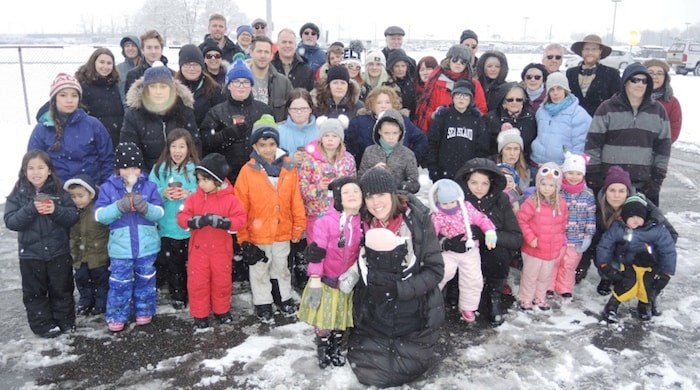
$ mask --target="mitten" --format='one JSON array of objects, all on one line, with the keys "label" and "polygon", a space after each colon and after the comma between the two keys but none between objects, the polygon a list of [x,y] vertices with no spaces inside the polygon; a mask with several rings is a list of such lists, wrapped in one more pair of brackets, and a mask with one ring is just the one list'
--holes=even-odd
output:
[{"label": "mitten", "polygon": [[229,230],[231,223],[230,219],[221,216],[216,214],[208,214],[203,218],[207,219],[207,223],[211,226],[218,229]]},{"label": "mitten", "polygon": [[201,216],[195,216],[190,218],[187,222],[187,224],[188,228],[193,229],[199,229],[209,225],[207,219]]},{"label": "mitten", "polygon": [[320,263],[326,256],[326,251],[324,248],[320,248],[315,242],[313,242],[307,246],[304,251],[305,257],[309,263]]},{"label": "mitten", "polygon": [[642,193],[643,192],[647,199],[657,199],[660,191],[660,185],[656,182],[653,180],[651,180],[645,184],[642,189]]},{"label": "mitten", "polygon": [[495,230],[488,230],[485,234],[485,241],[487,248],[491,249],[495,247],[497,242],[497,234]]},{"label": "mitten", "polygon": [[148,204],[142,196],[141,194],[135,193],[133,196],[133,206],[135,210],[141,214],[146,214],[148,210]]},{"label": "mitten", "polygon": [[612,264],[605,264],[601,265],[601,271],[605,277],[609,280],[613,282],[615,282],[619,281],[623,279],[623,275],[622,273],[618,268],[618,267]]},{"label": "mitten", "polygon": [[129,198],[128,194],[125,194],[121,199],[116,202],[116,205],[119,211],[124,214],[130,211],[131,211],[131,205],[132,207],[131,201]]},{"label": "mitten", "polygon": [[582,242],[582,243],[576,246],[576,252],[579,253],[583,253],[590,247],[591,243],[591,238],[585,238]]},{"label": "mitten", "polygon": [[306,296],[306,302],[308,307],[312,309],[317,309],[320,305],[322,290],[322,284],[319,276],[314,276],[309,279],[308,284],[308,290]]},{"label": "mitten", "polygon": [[245,134],[245,124],[237,124],[239,125],[234,125],[226,127],[222,130],[223,135],[228,139],[238,139],[243,138],[243,134]]},{"label": "mitten", "polygon": [[266,257],[265,252],[255,245],[251,243],[246,241],[241,244],[242,253],[243,259],[249,266],[253,266],[259,261],[266,263],[268,260],[267,255]]},{"label": "mitten", "polygon": [[348,294],[352,291],[359,280],[360,276],[356,265],[352,265],[349,269],[339,276],[338,281],[338,288],[344,293]]},{"label": "mitten", "polygon": [[666,287],[670,280],[671,276],[671,275],[663,273],[660,273],[655,275],[652,284],[652,288],[657,294]]},{"label": "mitten", "polygon": [[442,240],[442,249],[445,251],[450,251],[458,253],[466,253],[466,241],[461,240],[464,238],[464,234],[461,234],[451,238],[446,238]]}]

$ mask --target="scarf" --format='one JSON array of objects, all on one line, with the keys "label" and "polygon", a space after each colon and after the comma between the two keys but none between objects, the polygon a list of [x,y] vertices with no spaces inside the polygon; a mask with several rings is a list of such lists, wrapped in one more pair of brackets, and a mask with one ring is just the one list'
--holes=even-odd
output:
[{"label": "scarf", "polygon": [[268,176],[273,177],[279,177],[280,175],[283,164],[283,158],[285,154],[277,158],[272,162],[268,162],[257,153],[254,149],[251,156],[256,162],[262,166]]},{"label": "scarf", "polygon": [[567,178],[563,178],[562,183],[562,189],[564,189],[567,193],[572,194],[578,194],[582,192],[586,185],[586,181],[584,180],[577,184],[571,184],[565,179]]},{"label": "scarf", "polygon": [[403,216],[404,215],[400,214],[386,223],[374,218],[370,221],[370,228],[385,228],[391,231],[395,234],[398,235],[401,226],[403,222]]},{"label": "scarf", "polygon": [[664,98],[665,93],[665,89],[666,88],[662,87],[661,88],[654,90],[651,95],[651,99],[654,101],[661,100]]},{"label": "scarf", "polygon": [[387,143],[384,139],[380,138],[379,140],[379,144],[380,146],[387,156],[389,156],[394,150],[397,144],[392,145]]},{"label": "scarf", "polygon": [[[470,80],[471,76],[468,70],[468,66],[462,73],[457,73],[439,66],[431,73],[423,88],[423,92],[417,102],[415,112],[429,118],[432,112],[428,112],[430,107],[430,103],[435,86],[440,78],[443,75],[453,83],[461,79]],[[427,131],[427,127],[423,130]],[[450,84],[449,88],[452,88]],[[425,125],[422,122],[421,125]]]},{"label": "scarf", "polygon": [[441,212],[447,215],[454,215],[460,212],[460,208],[459,206],[448,209],[443,208],[439,202],[436,202],[436,206],[440,212]]},{"label": "scarf", "polygon": [[569,94],[562,101],[558,103],[553,103],[549,102],[544,104],[545,110],[553,117],[561,112],[566,109],[574,103],[573,95]]},{"label": "scarf", "polygon": [[533,90],[531,90],[526,88],[526,91],[528,95],[529,101],[534,101],[541,95],[544,90],[544,84],[537,89]]},{"label": "scarf", "polygon": [[595,65],[591,67],[585,67],[582,64],[579,70],[579,74],[585,76],[590,76],[595,74],[597,66]]}]

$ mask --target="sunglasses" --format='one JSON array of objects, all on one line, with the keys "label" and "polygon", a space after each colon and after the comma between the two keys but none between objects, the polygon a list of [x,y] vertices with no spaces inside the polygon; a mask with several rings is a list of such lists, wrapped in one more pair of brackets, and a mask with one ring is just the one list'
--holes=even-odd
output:
[{"label": "sunglasses", "polygon": [[641,83],[645,85],[646,85],[648,81],[647,78],[643,78],[633,77],[634,78],[630,78],[629,81],[634,84]]},{"label": "sunglasses", "polygon": [[555,59],[557,60],[561,60],[562,58],[562,56],[560,55],[548,55],[545,57],[549,60]]},{"label": "sunglasses", "polygon": [[506,98],[505,101],[509,103],[516,102],[520,103],[524,101],[524,99],[522,98]]},{"label": "sunglasses", "polygon": [[454,57],[449,60],[453,63],[461,63],[463,65],[467,65],[467,61],[463,59]]},{"label": "sunglasses", "polygon": [[318,34],[315,31],[311,30],[307,30],[303,32],[303,35],[311,36],[315,36]]},{"label": "sunglasses", "polygon": [[215,54],[206,54],[206,59],[220,59],[221,57],[221,55],[217,53]]},{"label": "sunglasses", "polygon": [[533,80],[531,79],[537,80],[539,81],[542,77],[542,75],[526,75],[526,79],[529,80]]},{"label": "sunglasses", "polygon": [[265,29],[266,27],[266,25],[262,24],[255,24],[253,27],[256,29]]}]

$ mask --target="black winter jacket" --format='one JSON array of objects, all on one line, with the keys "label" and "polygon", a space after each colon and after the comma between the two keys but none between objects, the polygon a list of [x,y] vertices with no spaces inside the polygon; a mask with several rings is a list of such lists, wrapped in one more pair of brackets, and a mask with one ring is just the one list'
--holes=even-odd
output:
[{"label": "black winter jacket", "polygon": [[122,98],[119,91],[117,82],[110,78],[100,77],[98,79],[90,82],[81,82],[82,92],[81,103],[88,114],[98,119],[105,127],[110,135],[114,147],[119,143],[120,133],[122,127],[124,114],[124,108],[122,105]]},{"label": "black winter jacket", "polygon": [[292,61],[292,66],[287,76],[285,72],[284,66],[279,56],[279,53],[275,53],[274,57],[271,63],[277,71],[279,73],[286,76],[291,82],[294,88],[303,88],[310,92],[314,87],[314,82],[315,80],[314,73],[309,66],[303,57],[296,53],[294,54],[294,58]]},{"label": "black winter jacket", "polygon": [[487,130],[490,136],[489,149],[489,154],[495,158],[498,153],[498,148],[497,137],[501,130],[501,126],[505,123],[510,123],[512,127],[520,130],[524,145],[524,155],[526,162],[531,153],[531,145],[537,134],[537,125],[535,115],[530,109],[527,102],[524,102],[524,107],[520,114],[516,117],[510,116],[500,103],[496,108],[487,114]]},{"label": "black winter jacket", "polygon": [[220,87],[218,88],[209,95],[205,95],[205,79],[203,75],[197,80],[193,81],[186,80],[181,82],[193,93],[194,102],[193,107],[196,121],[198,128],[202,123],[203,119],[209,110],[216,105],[226,101],[226,97]]},{"label": "black winter jacket", "polygon": [[585,98],[583,95],[578,77],[581,69],[581,65],[567,69],[566,74],[572,94],[576,96],[579,100],[579,104],[593,117],[598,106],[604,101],[611,97],[621,89],[621,78],[618,70],[601,64],[597,64],[595,72],[595,77],[588,89]]}]

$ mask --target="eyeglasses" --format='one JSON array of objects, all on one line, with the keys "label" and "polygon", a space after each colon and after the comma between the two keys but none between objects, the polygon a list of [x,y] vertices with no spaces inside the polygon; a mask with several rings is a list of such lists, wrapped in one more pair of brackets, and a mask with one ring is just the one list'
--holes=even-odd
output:
[{"label": "eyeglasses", "polygon": [[531,79],[537,80],[539,81],[542,77],[542,75],[526,75],[526,79],[529,80],[533,80]]},{"label": "eyeglasses", "polygon": [[453,95],[453,98],[466,99],[470,97],[470,95],[463,93],[457,93]]},{"label": "eyeglasses", "polygon": [[545,176],[551,173],[554,178],[558,178],[561,174],[560,170],[555,168],[543,167],[541,168],[540,169],[540,174],[544,176]]},{"label": "eyeglasses", "polygon": [[205,58],[208,59],[221,59],[221,55],[217,53],[213,54],[206,54]]},{"label": "eyeglasses", "polygon": [[266,25],[262,24],[255,24],[253,27],[258,30],[263,29],[267,28],[266,27]]},{"label": "eyeglasses", "polygon": [[251,84],[250,80],[244,79],[240,80],[235,80],[231,81],[231,84],[236,87],[250,87],[251,85]]},{"label": "eyeglasses", "polygon": [[461,63],[462,65],[466,65],[467,63],[468,62],[464,59],[453,57],[449,60],[453,63]]},{"label": "eyeglasses", "polygon": [[345,68],[353,70],[358,69],[358,71],[361,67],[360,65],[356,64],[349,63],[344,65],[347,67]]},{"label": "eyeglasses", "polygon": [[309,107],[289,107],[289,111],[291,112],[298,113],[302,113],[306,112],[311,111],[311,108]]},{"label": "eyeglasses", "polygon": [[504,100],[509,103],[516,102],[520,103],[524,101],[524,98],[505,98]]},{"label": "eyeglasses", "polygon": [[307,30],[303,32],[303,35],[311,36],[315,36],[318,34],[315,31],[311,30]]},{"label": "eyeglasses", "polygon": [[471,45],[465,44],[465,46],[470,47],[472,49],[476,49],[478,45],[477,44],[473,44]]},{"label": "eyeglasses", "polygon": [[561,60],[562,58],[562,56],[560,55],[548,55],[547,54],[546,59],[551,60],[555,59],[557,60]]},{"label": "eyeglasses", "polygon": [[648,81],[647,78],[643,78],[633,77],[629,79],[630,82],[634,84],[641,83],[645,85],[646,85]]},{"label": "eyeglasses", "polygon": [[190,63],[186,63],[182,65],[182,68],[186,68],[193,69],[191,68],[201,67],[200,63],[192,62]]},{"label": "eyeglasses", "polygon": [[662,71],[658,72],[649,72],[649,74],[653,77],[661,77],[665,76],[665,73]]}]

